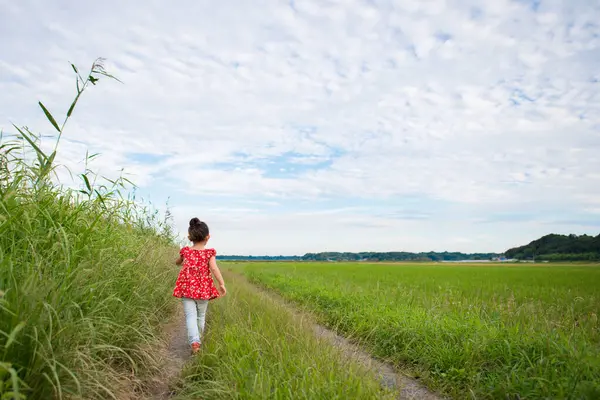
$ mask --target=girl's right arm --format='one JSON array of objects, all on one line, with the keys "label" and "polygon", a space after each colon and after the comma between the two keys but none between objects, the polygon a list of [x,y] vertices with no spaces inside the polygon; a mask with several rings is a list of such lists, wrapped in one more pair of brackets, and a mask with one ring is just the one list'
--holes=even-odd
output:
[{"label": "girl's right arm", "polygon": [[222,276],[220,270],[217,265],[215,256],[214,256],[210,258],[209,262],[209,266],[211,271],[217,280],[219,285],[219,289],[218,289],[222,297],[225,295],[227,291],[226,290],[224,281]]},{"label": "girl's right arm", "polygon": [[179,266],[180,265],[184,262],[184,256],[183,258],[186,249],[184,246],[179,252],[179,257],[176,259],[175,264]]}]

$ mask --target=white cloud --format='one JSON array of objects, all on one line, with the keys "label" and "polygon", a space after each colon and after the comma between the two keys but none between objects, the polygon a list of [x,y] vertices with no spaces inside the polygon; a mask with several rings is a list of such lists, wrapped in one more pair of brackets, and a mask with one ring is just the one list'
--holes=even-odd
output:
[{"label": "white cloud", "polygon": [[[139,185],[159,202],[170,196],[182,230],[190,214],[199,215],[223,230],[221,244],[233,252],[244,249],[276,253],[332,248],[349,249],[388,247],[392,249],[447,248],[502,250],[516,242],[503,236],[519,230],[523,242],[549,231],[597,233],[600,192],[600,89],[600,3],[585,1],[543,1],[537,8],[525,1],[322,1],[212,3],[108,2],[90,11],[89,4],[0,0],[0,126],[10,132],[10,122],[26,124],[36,131],[50,132],[35,102],[40,99],[56,115],[64,114],[75,91],[68,61],[84,69],[97,55],[108,58],[106,67],[126,84],[103,80],[81,99],[61,146],[60,161],[77,171],[86,149],[104,154],[92,164],[104,174],[115,176],[123,166]],[[391,220],[381,216],[396,209],[408,195],[435,200],[453,212],[435,214],[432,218]],[[337,209],[359,200],[372,203],[360,216],[366,233],[359,242],[341,214],[321,218],[323,199],[336,199]],[[493,213],[518,210],[535,215],[530,220],[511,221],[504,231],[475,223]],[[282,202],[288,206],[274,218],[271,205],[259,204],[249,217],[224,210],[239,209],[239,200]],[[293,207],[303,199],[311,199],[311,218]],[[205,215],[195,199],[220,210]],[[319,242],[310,219],[328,234]],[[153,155],[158,161],[136,160],[135,153]],[[424,206],[410,210],[415,215],[431,215]]]}]

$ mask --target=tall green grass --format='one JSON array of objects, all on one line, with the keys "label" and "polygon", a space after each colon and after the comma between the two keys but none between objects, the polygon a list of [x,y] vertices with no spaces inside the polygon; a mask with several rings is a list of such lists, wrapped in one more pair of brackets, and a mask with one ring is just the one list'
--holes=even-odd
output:
[{"label": "tall green grass", "polygon": [[[160,370],[160,361],[153,349],[160,332],[161,322],[172,312],[169,293],[176,271],[166,267],[175,253],[168,223],[125,195],[128,184],[125,179],[109,180],[98,177],[88,169],[81,175],[81,189],[70,189],[56,182],[55,158],[64,129],[84,91],[101,78],[112,78],[102,67],[102,60],[96,60],[88,74],[83,75],[73,66],[77,81],[77,93],[61,125],[43,104],[39,103],[54,132],[54,146],[42,146],[38,137],[26,128],[15,126],[16,136],[0,138],[0,398],[60,399],[67,398],[124,398],[143,389],[145,377]],[[52,148],[51,153],[41,148]]]},{"label": "tall green grass", "polygon": [[373,375],[351,360],[344,359],[340,350],[333,347],[328,343],[315,337],[310,321],[295,315],[285,306],[276,302],[234,274],[224,271],[228,289],[227,296],[211,303],[208,310],[207,332],[200,355],[194,358],[185,371],[176,399],[201,399],[205,400],[248,399],[264,400],[303,399],[396,399],[398,395],[382,388]]},{"label": "tall green grass", "polygon": [[361,342],[374,354],[416,373],[432,386],[456,398],[501,399],[596,399],[600,398],[600,267],[596,266],[469,266],[352,264],[282,263],[262,264],[246,264],[244,271],[252,281],[272,289],[315,312],[325,324]]}]

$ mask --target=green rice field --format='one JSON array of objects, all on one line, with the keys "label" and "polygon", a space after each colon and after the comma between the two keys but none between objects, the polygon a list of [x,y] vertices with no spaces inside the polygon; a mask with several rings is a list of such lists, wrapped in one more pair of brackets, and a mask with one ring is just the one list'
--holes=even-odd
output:
[{"label": "green rice field", "polygon": [[317,263],[246,263],[233,266],[255,283],[277,292],[287,299],[316,314],[321,322],[360,343],[375,356],[388,361],[422,379],[431,387],[453,398],[534,399],[599,399],[600,395],[600,267],[588,265],[513,265]]}]

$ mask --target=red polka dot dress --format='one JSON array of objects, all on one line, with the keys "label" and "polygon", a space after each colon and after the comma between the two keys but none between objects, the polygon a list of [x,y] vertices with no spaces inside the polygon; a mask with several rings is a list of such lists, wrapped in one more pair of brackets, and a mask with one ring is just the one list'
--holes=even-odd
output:
[{"label": "red polka dot dress", "polygon": [[186,246],[181,249],[180,254],[184,260],[183,265],[176,282],[173,296],[181,298],[188,298],[198,300],[211,300],[220,296],[214,284],[209,267],[209,260],[216,255],[215,249],[207,249],[197,250]]}]

